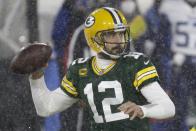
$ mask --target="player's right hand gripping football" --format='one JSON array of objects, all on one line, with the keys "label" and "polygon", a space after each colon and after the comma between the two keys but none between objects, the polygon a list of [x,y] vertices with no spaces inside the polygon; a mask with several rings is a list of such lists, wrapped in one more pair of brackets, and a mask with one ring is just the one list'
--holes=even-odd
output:
[{"label": "player's right hand gripping football", "polygon": [[51,56],[52,52],[52,48],[48,45],[44,43],[33,43],[21,49],[20,52],[18,52],[12,60],[10,65],[10,69],[15,73],[20,74],[32,74],[32,78],[38,78],[43,75],[43,68],[45,68],[46,67],[49,60]]},{"label": "player's right hand gripping football", "polygon": [[46,65],[38,70],[34,72],[31,73],[31,78],[35,80],[36,79],[37,79],[41,78],[44,74],[44,70],[48,65],[48,63],[46,63]]}]

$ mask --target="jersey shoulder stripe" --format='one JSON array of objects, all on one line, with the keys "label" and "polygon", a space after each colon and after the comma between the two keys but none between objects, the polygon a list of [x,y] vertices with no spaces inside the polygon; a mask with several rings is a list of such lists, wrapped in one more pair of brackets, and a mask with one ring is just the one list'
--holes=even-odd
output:
[{"label": "jersey shoulder stripe", "polygon": [[155,67],[152,63],[148,57],[143,54],[137,53],[135,55],[135,52],[133,56],[133,53],[131,56],[135,57],[133,58],[135,59],[134,62],[135,67],[134,68],[135,71],[134,76],[133,85],[137,90],[141,88],[141,87],[154,81],[159,81],[159,77],[157,71]]},{"label": "jersey shoulder stripe", "polygon": [[62,81],[61,84],[61,89],[63,89],[63,91],[64,91],[69,95],[76,97],[78,96],[78,93],[76,89],[73,85],[71,81],[67,80],[66,76],[65,76]]}]

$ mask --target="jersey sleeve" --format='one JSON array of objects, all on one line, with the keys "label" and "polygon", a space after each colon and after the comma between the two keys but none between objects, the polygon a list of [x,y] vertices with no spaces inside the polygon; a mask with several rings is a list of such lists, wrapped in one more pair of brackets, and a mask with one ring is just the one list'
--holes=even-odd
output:
[{"label": "jersey sleeve", "polygon": [[158,81],[159,83],[159,77],[157,71],[155,67],[152,63],[149,58],[145,56],[141,56],[139,59],[138,63],[136,64],[138,64],[138,68],[135,75],[134,81],[133,85],[134,83],[134,87],[138,90],[139,90],[144,86],[149,84],[150,83],[155,82],[153,81]]},{"label": "jersey sleeve", "polygon": [[77,98],[78,97],[78,93],[77,89],[75,85],[75,81],[77,81],[73,78],[75,78],[74,75],[74,73],[72,67],[70,67],[67,72],[65,76],[63,78],[61,82],[61,89],[68,95],[72,97]]}]

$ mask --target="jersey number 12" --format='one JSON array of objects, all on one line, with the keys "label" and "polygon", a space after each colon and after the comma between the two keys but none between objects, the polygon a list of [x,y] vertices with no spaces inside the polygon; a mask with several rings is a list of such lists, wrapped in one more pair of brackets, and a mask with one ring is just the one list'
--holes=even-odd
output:
[{"label": "jersey number 12", "polygon": [[[123,119],[125,119],[129,118],[129,115],[122,112],[112,113],[111,109],[111,105],[118,105],[123,103],[124,99],[122,89],[121,83],[116,80],[117,81],[103,81],[98,84],[98,92],[106,92],[106,89],[113,89],[115,94],[115,97],[111,98],[105,98],[102,100],[102,104],[104,115],[105,121],[108,122],[115,121]],[[98,114],[98,112],[96,106],[94,102],[94,95],[92,85],[92,83],[88,83],[84,89],[84,94],[88,95],[87,96],[88,101],[90,106],[91,106],[91,109],[94,114],[94,116],[93,117],[96,123],[103,123],[104,121],[103,116]]]}]

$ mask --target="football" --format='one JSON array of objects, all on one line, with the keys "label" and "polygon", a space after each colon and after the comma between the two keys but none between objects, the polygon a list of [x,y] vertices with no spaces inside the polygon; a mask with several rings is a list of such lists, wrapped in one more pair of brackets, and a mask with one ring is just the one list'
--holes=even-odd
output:
[{"label": "football", "polygon": [[14,73],[21,74],[29,74],[38,70],[39,69],[43,68],[47,63],[49,60],[52,53],[52,48],[48,45],[44,43],[36,43],[29,45],[25,47],[21,48],[21,50],[15,55],[10,64],[10,68]]}]

